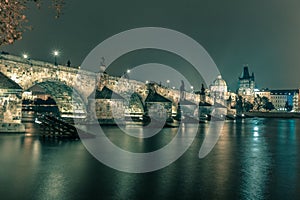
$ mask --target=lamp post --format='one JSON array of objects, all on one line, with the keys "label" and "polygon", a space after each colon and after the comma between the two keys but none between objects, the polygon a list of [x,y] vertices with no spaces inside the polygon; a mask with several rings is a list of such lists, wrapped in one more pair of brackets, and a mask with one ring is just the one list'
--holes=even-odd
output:
[{"label": "lamp post", "polygon": [[131,71],[132,70],[128,69],[127,70],[126,74],[127,72],[128,83],[129,81],[129,75]]},{"label": "lamp post", "polygon": [[22,56],[25,61],[25,63],[30,64],[32,67],[32,64],[30,60],[30,58],[28,54],[24,53],[23,55],[22,53]]},{"label": "lamp post", "polygon": [[130,79],[129,78],[129,73],[132,71],[129,69],[127,69],[125,73],[124,71],[124,78]]},{"label": "lamp post", "polygon": [[55,50],[54,52],[53,50],[54,61],[54,65],[57,66],[58,65],[57,60],[57,56],[59,56],[59,51]]},{"label": "lamp post", "polygon": [[167,86],[169,89],[169,86],[170,80],[165,81],[167,82]]}]

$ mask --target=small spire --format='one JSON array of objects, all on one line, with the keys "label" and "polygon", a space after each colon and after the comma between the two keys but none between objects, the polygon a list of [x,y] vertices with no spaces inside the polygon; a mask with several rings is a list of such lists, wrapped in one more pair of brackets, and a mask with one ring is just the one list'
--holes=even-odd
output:
[{"label": "small spire", "polygon": [[105,58],[103,57],[101,57],[100,67],[99,71],[102,72],[104,72],[106,68],[105,62]]},{"label": "small spire", "polygon": [[244,79],[248,79],[250,76],[248,68],[248,65],[244,65],[244,69],[242,77]]}]

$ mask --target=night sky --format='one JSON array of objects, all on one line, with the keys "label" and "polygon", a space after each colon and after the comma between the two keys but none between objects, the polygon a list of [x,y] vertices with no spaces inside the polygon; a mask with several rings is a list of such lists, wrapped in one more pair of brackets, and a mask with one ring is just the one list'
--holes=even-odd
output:
[{"label": "night sky", "polygon": [[[97,45],[110,36],[129,29],[140,27],[163,27],[176,30],[190,36],[202,45],[211,56],[217,65],[222,75],[232,90],[237,89],[237,80],[243,70],[243,64],[248,64],[251,72],[255,72],[257,88],[300,88],[299,72],[300,74],[300,1],[283,0],[253,0],[249,1],[239,0],[234,1],[226,0],[203,0],[154,0],[150,1],[138,0],[66,0],[64,14],[58,19],[54,19],[54,12],[45,3],[40,11],[33,6],[29,8],[28,15],[29,23],[34,29],[25,33],[22,40],[16,42],[12,45],[2,46],[0,50],[7,51],[14,54],[20,55],[24,52],[28,53],[31,58],[53,62],[51,51],[58,48],[62,53],[58,60],[61,63],[66,63],[69,58],[73,65],[80,65],[89,52]],[[123,64],[129,66],[131,62]],[[166,59],[171,57],[165,56]]]}]

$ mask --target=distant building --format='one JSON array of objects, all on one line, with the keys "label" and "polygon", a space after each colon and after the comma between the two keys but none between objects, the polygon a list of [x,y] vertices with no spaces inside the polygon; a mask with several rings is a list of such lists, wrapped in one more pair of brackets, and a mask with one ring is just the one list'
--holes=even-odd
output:
[{"label": "distant building", "polygon": [[214,81],[210,86],[210,95],[215,98],[215,100],[226,100],[230,97],[229,96],[228,90],[226,82],[222,77],[221,75],[218,75],[216,79]]},{"label": "distant building", "polygon": [[250,102],[253,102],[254,98],[255,81],[254,74],[253,72],[251,76],[249,73],[249,71],[248,66],[244,66],[244,69],[242,74],[240,78],[239,76],[238,87],[238,95],[243,97],[245,99]]},{"label": "distant building", "polygon": [[271,91],[268,89],[262,89],[260,90],[256,90],[254,91],[255,97],[259,96],[260,97],[265,97],[269,99],[270,100]]},{"label": "distant building", "polygon": [[299,90],[297,89],[292,89],[288,90],[270,90],[270,100],[273,104],[276,110],[281,111],[291,111],[291,110],[295,111],[299,111]]}]

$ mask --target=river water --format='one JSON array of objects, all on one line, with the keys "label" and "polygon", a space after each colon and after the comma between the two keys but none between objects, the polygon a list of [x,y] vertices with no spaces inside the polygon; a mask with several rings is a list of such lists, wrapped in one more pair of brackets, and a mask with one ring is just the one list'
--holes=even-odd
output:
[{"label": "river water", "polygon": [[[263,119],[253,118],[236,122],[232,121],[226,121],[221,135],[218,142],[209,155],[202,159],[198,159],[198,154],[209,124],[200,124],[198,132],[192,145],[179,159],[167,167],[157,171],[141,174],[133,174],[117,171],[104,165],[92,156],[85,148],[80,140],[68,140],[46,139],[39,137],[40,130],[38,124],[26,123],[27,134],[0,134],[0,199],[115,199],[300,199],[300,119]],[[176,128],[166,128],[152,138],[129,140],[118,127],[104,127],[109,139],[123,148],[138,152],[145,150],[149,151],[157,149],[167,144],[176,134]]]}]

